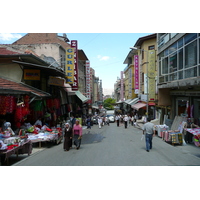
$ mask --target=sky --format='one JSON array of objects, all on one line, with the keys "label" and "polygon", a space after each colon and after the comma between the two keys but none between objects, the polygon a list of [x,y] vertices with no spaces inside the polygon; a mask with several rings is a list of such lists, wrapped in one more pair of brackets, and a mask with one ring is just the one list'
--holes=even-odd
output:
[{"label": "sky", "polygon": [[[139,38],[151,34],[149,33],[66,33],[69,40],[78,40],[78,49],[82,49],[85,53],[90,62],[90,66],[95,70],[95,76],[99,77],[100,80],[102,80],[103,92],[104,95],[111,95],[114,90],[114,84],[119,76],[120,78],[120,72],[124,70],[127,65],[123,63],[130,50],[130,46],[132,48],[138,39]],[[0,33],[0,44],[10,44],[26,34],[24,33]],[[59,35],[63,35],[60,32]]]}]

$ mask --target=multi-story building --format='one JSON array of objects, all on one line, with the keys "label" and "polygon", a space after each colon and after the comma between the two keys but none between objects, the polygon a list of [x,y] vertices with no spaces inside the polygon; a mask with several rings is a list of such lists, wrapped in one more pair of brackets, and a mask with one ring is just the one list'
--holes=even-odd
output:
[{"label": "multi-story building", "polygon": [[[139,38],[132,49],[133,53],[137,52],[139,56],[139,84],[138,95],[142,103],[139,103],[132,106],[134,109],[138,110],[141,108],[146,108],[145,112],[148,116],[150,116],[153,120],[156,116],[155,107],[157,100],[156,78],[157,74],[157,69],[156,64],[157,60],[156,58],[157,44],[156,42],[157,34],[152,34]],[[145,113],[141,113],[141,114],[145,114]]]},{"label": "multi-story building", "polygon": [[199,125],[200,117],[200,73],[200,33],[159,33],[157,36],[158,53],[157,51],[158,59],[159,72],[158,77],[158,104],[162,115],[167,114],[172,119],[176,116],[186,116],[190,118],[194,118]]}]

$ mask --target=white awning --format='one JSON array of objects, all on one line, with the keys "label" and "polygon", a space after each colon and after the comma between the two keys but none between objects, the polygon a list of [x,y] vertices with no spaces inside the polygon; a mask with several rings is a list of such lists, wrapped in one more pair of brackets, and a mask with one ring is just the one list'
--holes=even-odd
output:
[{"label": "white awning", "polygon": [[84,103],[86,103],[89,99],[83,95],[80,91],[75,91],[76,96]]},{"label": "white awning", "polygon": [[137,103],[138,103],[139,99],[140,98],[135,98],[133,99],[127,104],[132,105],[133,105]]}]

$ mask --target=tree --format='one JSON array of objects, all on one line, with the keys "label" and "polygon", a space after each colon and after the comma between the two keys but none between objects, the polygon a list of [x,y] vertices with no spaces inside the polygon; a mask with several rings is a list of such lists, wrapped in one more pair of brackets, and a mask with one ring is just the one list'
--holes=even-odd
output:
[{"label": "tree", "polygon": [[113,110],[114,108],[114,106],[116,102],[116,100],[111,98],[106,98],[108,99],[105,99],[103,103],[103,107],[109,110]]}]

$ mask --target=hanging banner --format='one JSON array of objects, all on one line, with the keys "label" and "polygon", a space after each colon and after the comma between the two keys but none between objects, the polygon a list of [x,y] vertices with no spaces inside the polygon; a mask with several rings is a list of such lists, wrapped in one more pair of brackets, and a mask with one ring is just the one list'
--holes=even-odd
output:
[{"label": "hanging banner", "polygon": [[87,59],[86,64],[86,97],[89,99],[91,99],[91,89],[90,74],[90,63]]},{"label": "hanging banner", "polygon": [[148,59],[149,63],[148,64],[148,91],[149,95],[147,96],[149,97],[148,100],[151,101],[155,101],[156,87],[156,83],[155,79],[156,75],[156,70],[155,72],[156,68],[155,59],[156,59],[155,50],[149,50]]},{"label": "hanging banner", "polygon": [[134,82],[135,94],[138,94],[139,92],[139,56],[138,55],[134,55]]},{"label": "hanging banner", "polygon": [[66,78],[66,83],[71,84],[75,83],[74,82],[74,49],[72,48],[66,48],[66,64],[65,68]]},{"label": "hanging banner", "polygon": [[72,90],[75,91],[79,90],[78,89],[78,44],[77,40],[71,40],[71,47],[74,48],[74,81],[72,86]]},{"label": "hanging banner", "polygon": [[128,77],[129,75],[128,81],[129,79],[128,88],[128,96],[130,100],[132,97],[132,69],[131,67],[128,71]]}]

